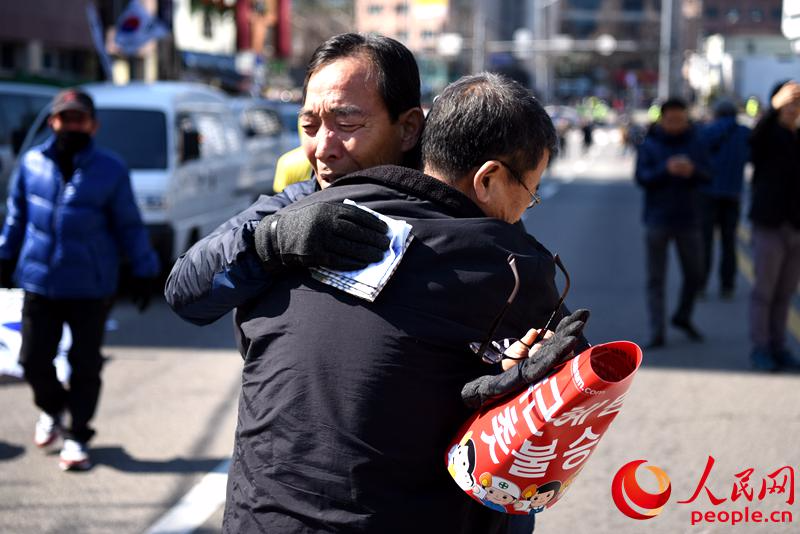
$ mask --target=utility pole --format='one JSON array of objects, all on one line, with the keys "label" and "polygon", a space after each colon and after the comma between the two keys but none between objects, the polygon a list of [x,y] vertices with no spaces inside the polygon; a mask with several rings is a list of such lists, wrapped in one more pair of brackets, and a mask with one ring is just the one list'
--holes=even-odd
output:
[{"label": "utility pole", "polygon": [[473,37],[472,60],[472,73],[482,72],[485,68],[485,53],[486,31],[485,0],[473,0]]},{"label": "utility pole", "polygon": [[[538,49],[534,56],[535,85],[541,93],[540,96],[545,102],[549,102],[551,98],[549,68],[547,52]],[[549,42],[547,32],[545,7],[547,7],[542,0],[532,0],[533,14],[533,35],[534,41],[538,43],[545,42]]]},{"label": "utility pole", "polygon": [[672,22],[673,16],[674,0],[662,0],[661,4],[660,33],[659,70],[657,96],[660,101],[666,100],[670,94],[672,69]]}]

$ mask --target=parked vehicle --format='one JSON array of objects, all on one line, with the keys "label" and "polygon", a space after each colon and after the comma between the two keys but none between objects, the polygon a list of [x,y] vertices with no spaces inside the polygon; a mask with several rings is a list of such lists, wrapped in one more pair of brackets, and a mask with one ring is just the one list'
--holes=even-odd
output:
[{"label": "parked vehicle", "polygon": [[27,131],[36,118],[38,113],[49,104],[58,89],[54,87],[22,83],[0,82],[0,228],[5,217],[6,207],[5,203],[8,189],[8,180],[21,144]]},{"label": "parked vehicle", "polygon": [[299,138],[297,137],[299,113],[302,107],[300,103],[294,102],[286,102],[278,100],[270,100],[268,99],[263,101],[272,107],[278,112],[285,131],[291,139],[299,145]]},{"label": "parked vehicle", "polygon": [[[198,84],[178,82],[158,82],[150,84],[136,82],[121,87],[108,84],[91,84],[83,87],[94,99],[100,124],[96,139],[98,144],[117,153],[127,164],[130,170],[133,189],[145,223],[165,268],[169,269],[177,257],[196,241],[250,204],[250,197],[238,187],[246,161],[242,133],[225,95],[216,89]],[[44,110],[25,138],[24,150],[43,141],[50,133],[47,121],[49,110]]]},{"label": "parked vehicle", "polygon": [[281,109],[268,100],[240,97],[231,99],[231,105],[237,116],[244,135],[244,144],[247,155],[247,162],[239,186],[254,200],[261,194],[273,194],[274,174],[277,160],[284,153],[299,145],[296,114],[288,129],[285,120],[281,115]]}]

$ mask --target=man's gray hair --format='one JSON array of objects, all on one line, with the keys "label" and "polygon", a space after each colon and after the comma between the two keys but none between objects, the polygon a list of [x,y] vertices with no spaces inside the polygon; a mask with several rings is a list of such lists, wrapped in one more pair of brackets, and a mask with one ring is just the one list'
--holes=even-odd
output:
[{"label": "man's gray hair", "polygon": [[463,77],[447,86],[435,101],[428,115],[422,141],[424,166],[439,172],[446,181],[453,183],[487,161],[500,158],[519,173],[538,166],[547,149],[553,157],[557,152],[558,142],[556,132],[551,119],[532,93],[515,81],[493,73],[482,73]]}]

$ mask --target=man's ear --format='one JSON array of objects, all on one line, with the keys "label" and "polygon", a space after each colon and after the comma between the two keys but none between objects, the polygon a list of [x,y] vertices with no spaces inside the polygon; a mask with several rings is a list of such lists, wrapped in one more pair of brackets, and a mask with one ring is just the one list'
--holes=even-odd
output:
[{"label": "man's ear", "polygon": [[93,120],[92,118],[93,125],[90,133],[93,137],[96,134],[100,126],[100,123],[98,119],[94,118]]},{"label": "man's ear", "polygon": [[474,193],[479,205],[489,204],[498,193],[499,190],[498,185],[500,178],[501,165],[497,161],[491,160],[484,163],[478,169],[473,176],[472,183]]},{"label": "man's ear", "polygon": [[422,109],[417,107],[407,110],[399,115],[397,122],[400,126],[401,140],[401,149],[404,153],[410,150],[417,144],[421,135],[425,119]]}]

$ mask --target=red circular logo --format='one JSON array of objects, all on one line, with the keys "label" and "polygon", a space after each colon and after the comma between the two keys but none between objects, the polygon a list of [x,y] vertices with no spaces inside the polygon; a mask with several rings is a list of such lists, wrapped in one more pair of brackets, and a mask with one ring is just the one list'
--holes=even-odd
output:
[{"label": "red circular logo", "polygon": [[140,26],[141,22],[138,16],[132,15],[122,21],[119,29],[123,32],[135,32]]},{"label": "red circular logo", "polygon": [[639,465],[644,464],[647,460],[636,460],[623,465],[616,474],[612,482],[612,497],[617,508],[628,517],[639,520],[645,520],[653,518],[661,513],[671,493],[671,487],[670,480],[666,473],[659,467],[650,465],[644,467],[654,475],[658,485],[658,493],[650,493],[643,490],[636,479],[636,473]]}]

